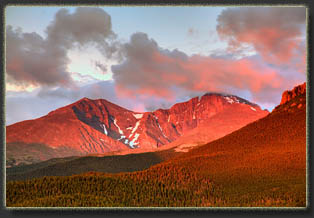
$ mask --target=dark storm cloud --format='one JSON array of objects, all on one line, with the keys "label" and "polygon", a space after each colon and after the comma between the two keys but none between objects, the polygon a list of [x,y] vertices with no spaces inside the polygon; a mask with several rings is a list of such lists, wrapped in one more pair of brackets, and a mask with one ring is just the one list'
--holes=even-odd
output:
[{"label": "dark storm cloud", "polygon": [[8,77],[8,82],[19,84],[48,85],[49,86],[61,85],[66,86],[73,86],[73,82],[69,73],[66,69],[69,62],[67,52],[75,46],[83,47],[91,45],[99,49],[106,57],[110,58],[117,51],[115,39],[115,35],[112,31],[111,26],[111,18],[106,12],[98,8],[90,8],[78,7],[72,15],[67,9],[62,9],[58,11],[53,20],[46,29],[47,37],[43,38],[39,35],[35,33],[23,33],[21,29],[14,29],[8,25],[6,29],[6,69]]}]

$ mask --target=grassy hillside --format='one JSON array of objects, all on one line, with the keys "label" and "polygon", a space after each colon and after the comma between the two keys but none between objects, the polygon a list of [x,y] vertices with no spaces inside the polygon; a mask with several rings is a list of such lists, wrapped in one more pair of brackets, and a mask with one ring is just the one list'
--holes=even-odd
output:
[{"label": "grassy hillside", "polygon": [[41,207],[50,206],[88,206],[124,206],[151,206],[155,207],[164,206],[174,207],[179,206],[225,206],[229,207],[242,206],[248,206],[261,207],[265,206],[288,207],[306,207],[306,118],[305,95],[301,95],[286,104],[280,106],[268,116],[222,138],[200,147],[139,172],[111,174],[93,173],[62,177],[47,177],[24,181],[7,182],[7,207],[16,206],[20,207],[27,206]]}]

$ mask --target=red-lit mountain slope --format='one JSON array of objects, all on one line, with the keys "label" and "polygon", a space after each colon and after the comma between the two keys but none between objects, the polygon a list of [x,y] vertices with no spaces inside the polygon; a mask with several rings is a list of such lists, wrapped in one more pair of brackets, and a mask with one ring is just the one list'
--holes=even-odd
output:
[{"label": "red-lit mountain slope", "polygon": [[[306,206],[306,101],[305,84],[294,88],[295,96],[277,106],[269,115],[223,137],[205,145],[197,147],[160,165],[160,167],[167,168],[168,166],[185,168],[189,172],[188,168],[199,177],[208,175],[211,179],[224,194],[224,196],[219,196],[220,200],[220,205],[225,206]],[[282,98],[284,99],[287,92],[285,92]]]},{"label": "red-lit mountain slope", "polygon": [[[231,165],[236,166],[235,163],[244,163],[245,157],[252,152],[257,154],[253,155],[258,158],[264,156],[257,153],[255,153],[262,149],[264,153],[266,149],[270,152],[288,153],[290,154],[286,157],[296,155],[290,149],[300,152],[302,155],[302,165],[305,166],[306,142],[306,99],[305,84],[293,88],[293,90],[297,90],[294,97],[286,101],[282,101],[274,110],[265,117],[250,124],[221,138],[206,145],[200,146],[183,155],[179,156],[179,159],[191,158],[194,156],[206,155],[213,156],[221,156],[225,150],[230,157],[239,152],[241,152],[244,158],[236,158]],[[282,98],[284,99],[287,92],[284,92]]]},{"label": "red-lit mountain slope", "polygon": [[202,142],[207,142],[227,134],[249,123],[267,115],[267,111],[261,110],[259,106],[236,96],[210,93],[202,96],[193,98],[186,102],[176,104],[167,110],[161,109],[151,112],[139,113],[128,110],[102,99],[96,100],[92,100],[85,98],[78,101],[72,104],[51,112],[45,116],[34,120],[29,120],[21,122],[8,126],[6,130],[6,139],[8,148],[13,143],[24,143],[28,144],[35,143],[44,145],[54,149],[67,148],[73,150],[75,155],[79,154],[100,153],[137,149],[144,150],[152,149],[164,146],[187,134],[201,132],[200,136],[205,135]]}]

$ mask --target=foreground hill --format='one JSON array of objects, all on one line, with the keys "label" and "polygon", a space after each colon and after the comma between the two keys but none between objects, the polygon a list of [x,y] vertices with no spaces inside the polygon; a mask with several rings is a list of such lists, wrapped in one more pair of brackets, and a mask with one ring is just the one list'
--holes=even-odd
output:
[{"label": "foreground hill", "polygon": [[177,155],[172,149],[168,150],[155,152],[148,152],[135,154],[119,155],[110,155],[101,157],[93,156],[76,157],[56,158],[41,162],[27,165],[16,166],[6,169],[6,181],[17,180],[25,180],[34,178],[38,178],[46,176],[69,176],[93,171],[94,172],[114,173],[127,172],[131,172],[143,170],[169,159]]},{"label": "foreground hill", "polygon": [[51,112],[45,116],[34,120],[27,120],[6,127],[7,157],[7,167],[23,164],[33,163],[46,160],[51,158],[92,154],[104,154],[110,152],[124,151],[129,154],[134,150],[147,151],[162,147],[188,134],[192,131],[197,132],[204,131],[211,134],[205,134],[202,143],[208,142],[223,136],[249,123],[267,115],[267,111],[261,110],[259,106],[236,96],[213,93],[208,93],[201,97],[193,98],[186,102],[176,104],[167,110],[161,109],[151,112],[139,113],[128,110],[102,99],[94,100],[84,98],[72,104]]},{"label": "foreground hill", "polygon": [[227,207],[242,206],[249,206],[260,207],[265,206],[288,207],[306,207],[306,93],[297,91],[297,95],[277,107],[271,114],[240,129],[222,138],[205,145],[193,149],[181,155],[151,167],[146,170],[138,172],[114,174],[92,173],[63,177],[46,177],[25,181],[7,182],[7,206],[33,206],[37,207],[54,206],[124,206],[149,206],[158,207],[195,206],[223,206]]}]

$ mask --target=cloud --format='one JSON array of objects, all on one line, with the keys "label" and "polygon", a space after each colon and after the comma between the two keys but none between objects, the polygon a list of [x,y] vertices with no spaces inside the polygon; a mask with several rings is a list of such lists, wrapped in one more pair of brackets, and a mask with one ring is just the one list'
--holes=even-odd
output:
[{"label": "cloud", "polygon": [[[98,80],[94,77],[92,75],[86,74],[85,75],[77,72],[70,72],[71,76],[76,83],[77,81],[80,85],[84,85],[96,82],[98,82]],[[77,89],[76,85],[75,87],[72,87],[70,88]]]},{"label": "cloud", "polygon": [[6,29],[6,70],[8,77],[8,82],[24,85],[30,84],[35,85],[41,84],[46,85],[54,85],[58,84],[67,85],[72,83],[71,77],[66,71],[66,64],[68,61],[65,52],[62,50],[49,50],[47,47],[47,43],[42,37],[35,33],[22,33],[22,31],[18,29],[13,29],[10,25]]},{"label": "cloud", "polygon": [[229,8],[223,11],[217,18],[217,31],[221,39],[228,41],[230,51],[236,52],[240,48],[247,45],[251,46],[269,63],[280,65],[288,63],[294,59],[300,51],[303,51],[304,43],[301,43],[306,39],[301,39],[304,35],[305,29],[306,9],[303,7],[243,7],[239,8]]},{"label": "cloud", "polygon": [[[136,33],[131,36],[130,42],[124,45],[124,49],[125,61],[121,64],[112,66],[113,78],[116,82],[117,86],[121,93],[125,88],[125,91],[133,91],[137,93],[159,96],[170,98],[172,94],[168,91],[172,83],[165,83],[161,82],[163,75],[167,75],[163,71],[175,67],[164,58],[173,57],[177,60],[185,61],[188,57],[183,53],[176,50],[172,52],[165,50],[161,50],[167,56],[163,56],[160,49],[155,41],[148,38],[147,34],[141,33]],[[172,70],[177,71],[177,65],[176,67]]]},{"label": "cloud", "polygon": [[60,9],[56,14],[54,19],[46,29],[47,37],[43,38],[36,33],[23,33],[21,29],[14,29],[8,25],[6,29],[6,70],[8,77],[8,82],[23,85],[27,84],[53,86],[61,85],[66,86],[74,86],[71,76],[67,70],[67,65],[69,61],[66,53],[75,46],[80,46],[83,50],[85,46],[94,46],[108,58],[112,57],[117,50],[117,44],[114,40],[116,36],[112,31],[111,26],[111,18],[106,12],[98,8],[92,8],[78,7],[71,15],[67,9]]},{"label": "cloud", "polygon": [[108,41],[115,39],[115,35],[112,30],[111,19],[110,15],[106,13],[103,9],[97,8],[82,7],[78,7],[72,15],[67,9],[61,9],[56,13],[54,21],[47,27],[46,32],[48,36],[47,39],[52,45],[58,45],[63,48],[70,49],[75,45],[84,46],[90,44],[94,45],[102,51],[106,56],[110,57],[116,50],[114,44],[110,45]]},{"label": "cloud", "polygon": [[130,42],[124,45],[126,60],[120,64],[112,66],[113,78],[116,83],[117,93],[127,96],[134,96],[138,94],[159,97],[172,101],[178,97],[178,89],[185,92],[206,92],[210,91],[221,92],[227,92],[233,90],[241,91],[246,90],[250,91],[253,97],[258,98],[260,92],[264,90],[268,90],[268,92],[276,93],[281,90],[284,85],[284,79],[277,71],[254,59],[244,58],[236,60],[232,59],[197,55],[189,56],[180,51],[176,50],[171,51],[160,48],[156,42],[143,33],[136,33],[131,36]]},{"label": "cloud", "polygon": [[151,96],[144,93],[142,94],[137,94],[132,97],[121,95],[115,91],[117,91],[115,81],[99,81],[90,84],[84,85],[76,89],[72,89],[64,87],[53,88],[49,88],[43,87],[35,94],[38,98],[43,99],[50,99],[50,101],[56,101],[61,99],[70,103],[74,102],[82,98],[86,97],[92,99],[105,99],[120,106],[124,107],[131,110],[140,112],[145,111],[149,111],[154,110],[160,108],[165,108],[169,107],[174,103],[168,101],[161,97],[155,96]]},{"label": "cloud", "polygon": [[95,61],[94,63],[96,68],[102,71],[102,73],[106,73],[107,71],[107,67],[105,65],[98,61]]}]

